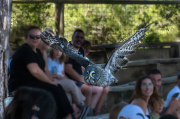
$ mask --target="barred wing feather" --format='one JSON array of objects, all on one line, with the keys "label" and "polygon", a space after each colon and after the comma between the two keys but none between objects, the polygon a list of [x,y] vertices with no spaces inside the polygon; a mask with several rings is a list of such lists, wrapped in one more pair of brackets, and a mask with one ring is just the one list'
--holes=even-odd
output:
[{"label": "barred wing feather", "polygon": [[122,46],[119,47],[114,51],[105,67],[105,70],[110,70],[112,74],[113,74],[123,67],[123,66],[127,64],[129,60],[128,60],[126,56],[131,54],[135,53],[135,52],[134,48],[139,46],[139,41],[144,37],[147,30],[146,28],[142,28],[140,29],[132,36],[125,41]]},{"label": "barred wing feather", "polygon": [[68,44],[68,41],[64,38],[60,37],[60,38],[57,36],[52,36],[49,32],[45,30],[45,32],[44,30],[41,34],[41,38],[43,42],[52,48],[56,50],[59,50],[64,53],[68,56],[76,61],[84,67],[86,68],[88,65],[92,65],[93,63],[89,61],[82,56],[77,53],[77,52],[69,42]]}]

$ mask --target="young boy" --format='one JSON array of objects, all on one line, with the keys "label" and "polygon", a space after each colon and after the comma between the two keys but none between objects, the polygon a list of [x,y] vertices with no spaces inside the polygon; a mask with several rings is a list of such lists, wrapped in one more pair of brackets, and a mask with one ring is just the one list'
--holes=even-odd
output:
[{"label": "young boy", "polygon": [[164,104],[163,99],[162,100],[152,99],[149,101],[149,105],[148,105],[151,110],[150,117],[150,119],[159,119],[160,117],[160,113],[162,112]]}]

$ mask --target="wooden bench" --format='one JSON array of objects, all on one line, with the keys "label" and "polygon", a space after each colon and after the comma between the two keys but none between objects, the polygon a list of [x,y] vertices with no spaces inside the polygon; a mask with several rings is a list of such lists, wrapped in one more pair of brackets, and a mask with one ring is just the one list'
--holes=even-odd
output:
[{"label": "wooden bench", "polygon": [[105,114],[104,114],[96,116],[89,116],[84,119],[109,119],[109,113]]}]

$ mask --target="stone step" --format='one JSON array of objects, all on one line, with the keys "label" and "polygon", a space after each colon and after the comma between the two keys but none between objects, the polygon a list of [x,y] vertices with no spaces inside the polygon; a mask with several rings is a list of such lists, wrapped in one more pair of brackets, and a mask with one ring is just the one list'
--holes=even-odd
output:
[{"label": "stone step", "polygon": [[[127,84],[114,86],[109,86],[109,91],[114,92],[120,92],[129,90],[133,90],[135,86],[135,82],[136,83],[134,80],[133,82],[131,82]],[[169,84],[177,82],[176,78],[177,80],[177,76],[174,76],[170,77],[162,78],[163,84]]]},{"label": "stone step", "polygon": [[[180,62],[180,58],[159,58],[155,59],[151,59],[139,60],[130,61],[122,68],[132,67],[146,65],[155,64],[159,63],[163,64],[174,63],[179,63]],[[104,63],[100,64],[95,64],[97,65],[101,67],[102,67],[107,63]]]},{"label": "stone step", "polygon": [[[130,61],[139,60],[149,59],[164,58],[174,58],[170,55],[172,55],[171,50],[170,48],[160,48],[158,49],[138,49],[137,48],[136,53],[132,54],[127,56]],[[92,62],[97,64],[98,63],[103,63],[107,62],[112,53],[114,49],[109,49],[105,51],[104,50],[102,51],[90,52],[88,56],[88,57]]]},{"label": "stone step", "polygon": [[105,114],[104,114],[96,116],[89,116],[84,119],[109,119],[109,113]]},{"label": "stone step", "polygon": [[[148,70],[156,68],[160,70],[163,78],[165,77],[169,77],[177,75],[180,64],[180,58],[172,58],[170,59],[159,59],[147,60],[129,61],[127,65],[114,74],[114,75],[118,80],[118,85],[126,84],[130,82],[135,81],[141,76],[146,74]],[[102,67],[106,64],[96,64],[100,67]],[[116,84],[111,84],[114,85]]]}]

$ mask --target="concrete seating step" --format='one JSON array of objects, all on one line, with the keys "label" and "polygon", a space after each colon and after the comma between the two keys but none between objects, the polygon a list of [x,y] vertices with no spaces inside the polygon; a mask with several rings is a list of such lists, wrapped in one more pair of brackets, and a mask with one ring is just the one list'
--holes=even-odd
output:
[{"label": "concrete seating step", "polygon": [[84,119],[109,119],[109,113],[105,114],[104,114],[96,116],[89,116]]},{"label": "concrete seating step", "polygon": [[[109,86],[109,91],[112,92],[120,92],[134,89],[135,85],[135,81],[122,85],[113,86]],[[173,76],[171,77],[162,78],[163,84],[166,84],[173,83],[177,82],[176,78],[177,80],[177,76]]]}]

